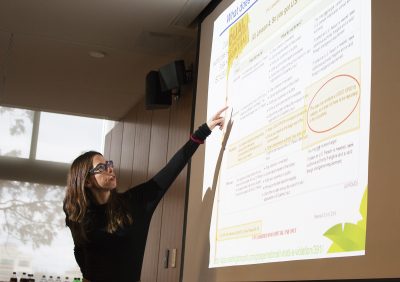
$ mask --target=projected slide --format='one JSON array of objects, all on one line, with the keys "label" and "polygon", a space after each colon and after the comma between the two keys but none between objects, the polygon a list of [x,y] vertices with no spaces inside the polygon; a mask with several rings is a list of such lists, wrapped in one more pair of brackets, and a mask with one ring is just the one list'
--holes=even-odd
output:
[{"label": "projected slide", "polygon": [[207,142],[206,148],[203,192],[216,188],[210,231],[210,267],[214,267],[321,258],[364,255],[366,237],[370,95],[370,1],[362,0],[315,1],[311,0],[242,0],[235,2],[219,16],[214,25],[209,77],[208,114],[212,114],[226,104],[230,106],[225,117],[231,122],[224,132],[214,133]]}]

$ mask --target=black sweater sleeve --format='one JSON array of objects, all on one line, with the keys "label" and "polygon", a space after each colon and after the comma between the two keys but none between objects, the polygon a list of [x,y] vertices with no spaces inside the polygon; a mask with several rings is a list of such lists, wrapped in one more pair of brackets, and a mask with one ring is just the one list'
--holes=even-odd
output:
[{"label": "black sweater sleeve", "polygon": [[139,197],[145,204],[148,211],[154,210],[165,193],[188,162],[199,146],[211,133],[211,131],[205,122],[191,136],[191,137],[175,154],[166,165],[166,166],[159,171],[154,177],[144,184],[132,189],[132,193],[136,194],[135,198]]},{"label": "black sweater sleeve", "polygon": [[193,133],[191,139],[176,153],[162,170],[157,173],[153,178],[161,190],[165,190],[169,187],[179,174],[192,156],[195,152],[199,146],[199,141],[203,142],[212,131],[208,128],[207,124],[203,124]]}]

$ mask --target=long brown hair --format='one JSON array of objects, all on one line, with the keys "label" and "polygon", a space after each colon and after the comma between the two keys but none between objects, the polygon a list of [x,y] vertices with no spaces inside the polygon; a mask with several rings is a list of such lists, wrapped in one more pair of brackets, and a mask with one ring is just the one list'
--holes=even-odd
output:
[{"label": "long brown hair", "polygon": [[[66,192],[63,205],[69,221],[80,224],[82,236],[86,238],[84,223],[83,221],[90,205],[93,204],[94,199],[89,189],[85,188],[85,183],[89,174],[89,170],[93,167],[92,165],[93,157],[97,155],[102,155],[101,153],[94,151],[89,151],[77,157],[72,163],[68,175]],[[107,222],[106,231],[113,234],[118,228],[131,224],[133,220],[131,215],[126,208],[126,203],[118,196],[114,189],[111,193],[110,198],[107,204],[106,212],[107,216]]]}]

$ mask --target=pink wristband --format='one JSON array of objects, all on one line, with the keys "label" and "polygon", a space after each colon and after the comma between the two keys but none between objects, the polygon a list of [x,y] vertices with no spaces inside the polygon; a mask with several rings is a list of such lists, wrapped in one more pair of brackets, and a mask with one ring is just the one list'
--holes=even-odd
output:
[{"label": "pink wristband", "polygon": [[204,141],[197,138],[192,135],[191,134],[190,139],[194,142],[199,144],[203,144],[204,142]]}]

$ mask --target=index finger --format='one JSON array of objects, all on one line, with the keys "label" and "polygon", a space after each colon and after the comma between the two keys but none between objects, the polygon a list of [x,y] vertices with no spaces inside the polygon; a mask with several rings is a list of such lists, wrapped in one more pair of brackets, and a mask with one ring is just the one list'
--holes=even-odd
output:
[{"label": "index finger", "polygon": [[216,116],[218,116],[222,113],[227,109],[229,108],[229,106],[225,106],[225,107],[219,110],[215,115]]}]

